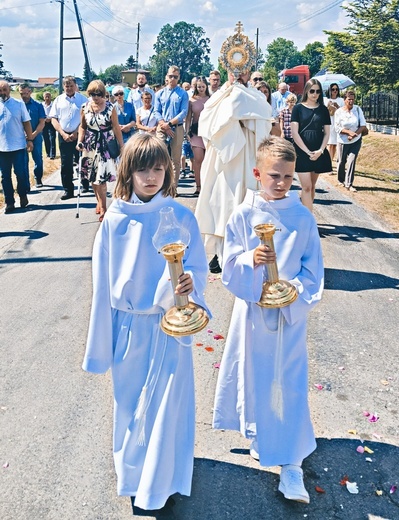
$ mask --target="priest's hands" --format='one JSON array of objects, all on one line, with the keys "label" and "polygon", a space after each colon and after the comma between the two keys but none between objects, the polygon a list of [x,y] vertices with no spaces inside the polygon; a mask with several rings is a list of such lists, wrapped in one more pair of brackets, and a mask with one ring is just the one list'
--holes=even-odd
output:
[{"label": "priest's hands", "polygon": [[191,277],[188,273],[184,273],[179,277],[178,282],[179,282],[177,286],[176,285],[175,294],[182,296],[187,295],[188,295],[193,291],[194,287],[193,285],[193,281]]},{"label": "priest's hands", "polygon": [[274,263],[276,260],[276,253],[269,248],[269,246],[263,244],[254,249],[254,266],[261,265],[269,263]]}]

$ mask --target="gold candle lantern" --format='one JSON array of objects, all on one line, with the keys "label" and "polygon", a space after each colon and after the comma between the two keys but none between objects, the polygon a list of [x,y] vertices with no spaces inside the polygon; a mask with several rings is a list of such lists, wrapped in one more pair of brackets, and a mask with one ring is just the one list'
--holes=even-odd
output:
[{"label": "gold candle lantern", "polygon": [[[263,283],[261,297],[258,303],[259,306],[267,308],[279,308],[287,306],[294,302],[297,298],[297,292],[294,286],[289,282],[285,280],[280,280],[278,271],[277,262],[264,264],[264,272],[267,276]],[[256,234],[264,245],[268,246],[271,251],[275,252],[273,237],[277,229],[273,221],[278,222],[279,218],[278,213],[273,209],[268,201],[262,195],[262,191],[254,192],[254,196],[250,216],[250,223]],[[260,203],[260,207],[256,204],[257,196]]]},{"label": "gold candle lantern", "polygon": [[[280,308],[289,305],[295,301],[297,297],[297,293],[295,287],[288,281],[279,279],[278,269],[276,261],[275,262],[266,264],[267,276],[267,280],[263,282],[262,293],[258,305],[262,307],[273,308]],[[275,251],[274,246],[273,236],[276,231],[276,227],[272,224],[259,224],[254,227],[255,232],[263,244],[268,246],[271,251]]]},{"label": "gold candle lantern", "polygon": [[205,328],[209,321],[209,318],[205,309],[189,300],[187,295],[185,296],[175,294],[175,290],[178,283],[178,279],[183,273],[183,257],[190,240],[190,235],[189,231],[179,226],[174,214],[174,210],[170,207],[160,209],[160,224],[153,238],[153,243],[157,250],[162,253],[168,264],[172,287],[174,292],[174,299],[175,305],[164,314],[161,323],[161,328],[167,335],[174,336],[184,336],[191,335],[200,331]]}]

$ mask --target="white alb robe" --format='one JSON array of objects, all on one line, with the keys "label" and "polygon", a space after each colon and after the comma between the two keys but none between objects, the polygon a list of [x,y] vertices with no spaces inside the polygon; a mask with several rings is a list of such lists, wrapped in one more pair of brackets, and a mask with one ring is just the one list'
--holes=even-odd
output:
[{"label": "white alb robe", "polygon": [[264,95],[255,88],[246,87],[240,84],[234,84],[216,92],[205,104],[199,120],[199,135],[203,138],[206,150],[201,169],[201,190],[198,200],[195,213],[202,234],[206,234],[205,243],[209,253],[222,255],[223,239],[227,221],[235,208],[243,201],[247,188],[256,189],[258,184],[253,175],[253,170],[256,160],[256,150],[261,140],[270,134],[272,119],[272,110]]},{"label": "white alb robe", "polygon": [[[261,295],[263,276],[263,266],[253,267],[253,252],[260,242],[250,225],[249,216],[254,195],[249,189],[245,200],[235,211],[227,224],[224,251],[223,283],[236,297],[229,330],[218,379],[215,400],[213,426],[217,429],[239,430],[246,438],[257,438],[261,465],[268,466],[288,464],[298,464],[315,449],[316,444],[308,406],[308,368],[306,338],[307,314],[321,298],[324,280],[324,273],[321,247],[316,223],[312,214],[302,205],[296,192],[291,192],[282,200],[271,201],[272,207],[277,210],[281,220],[273,238],[276,250],[279,278],[290,281],[297,288],[298,298],[289,306],[279,309],[266,309],[257,305]],[[271,387],[276,375],[275,363],[278,346],[278,323],[280,312],[284,317],[280,370],[283,395],[283,417],[281,421],[272,407]],[[265,207],[263,199],[257,195],[255,205],[261,208]]]},{"label": "white alb robe", "polygon": [[[195,413],[193,369],[191,346],[192,337],[175,338],[165,335],[159,327],[163,314],[175,303],[167,263],[151,242],[158,227],[160,209],[167,206],[173,207],[178,222],[191,232],[191,240],[183,259],[184,271],[192,275],[195,290],[189,297],[205,308],[203,296],[207,273],[207,262],[197,223],[193,214],[170,197],[164,197],[159,193],[147,204],[134,204],[117,199],[110,206],[96,236],[93,252],[93,297],[86,352],[83,364],[85,370],[96,373],[105,373],[111,366],[114,386],[114,459],[118,482],[118,495],[136,496],[135,505],[144,509],[162,508],[169,496],[177,492],[190,496],[193,469]],[[145,383],[147,387],[147,410],[144,424],[133,418]],[[144,432],[145,446],[139,442],[140,431]]]}]

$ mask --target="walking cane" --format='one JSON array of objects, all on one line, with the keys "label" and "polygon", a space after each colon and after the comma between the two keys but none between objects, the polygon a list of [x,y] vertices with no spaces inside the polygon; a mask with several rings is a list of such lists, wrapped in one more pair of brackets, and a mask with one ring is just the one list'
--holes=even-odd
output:
[{"label": "walking cane", "polygon": [[79,214],[80,196],[81,192],[81,177],[82,157],[82,151],[80,151],[79,154],[78,173],[78,184],[77,203],[77,209],[76,218],[79,218],[80,215]]}]

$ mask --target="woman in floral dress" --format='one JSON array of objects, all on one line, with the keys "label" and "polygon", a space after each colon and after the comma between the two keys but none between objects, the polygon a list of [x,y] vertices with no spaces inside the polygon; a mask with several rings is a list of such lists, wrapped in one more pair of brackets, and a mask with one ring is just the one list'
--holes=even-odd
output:
[{"label": "woman in floral dress", "polygon": [[82,152],[81,171],[82,178],[88,178],[92,184],[97,200],[96,212],[99,216],[100,223],[102,221],[106,210],[106,183],[116,177],[116,169],[115,160],[110,157],[108,146],[109,141],[116,138],[121,150],[123,146],[123,140],[115,108],[105,97],[106,92],[104,84],[99,80],[94,80],[89,85],[87,91],[90,100],[81,107],[81,124],[79,128],[77,149]]}]

